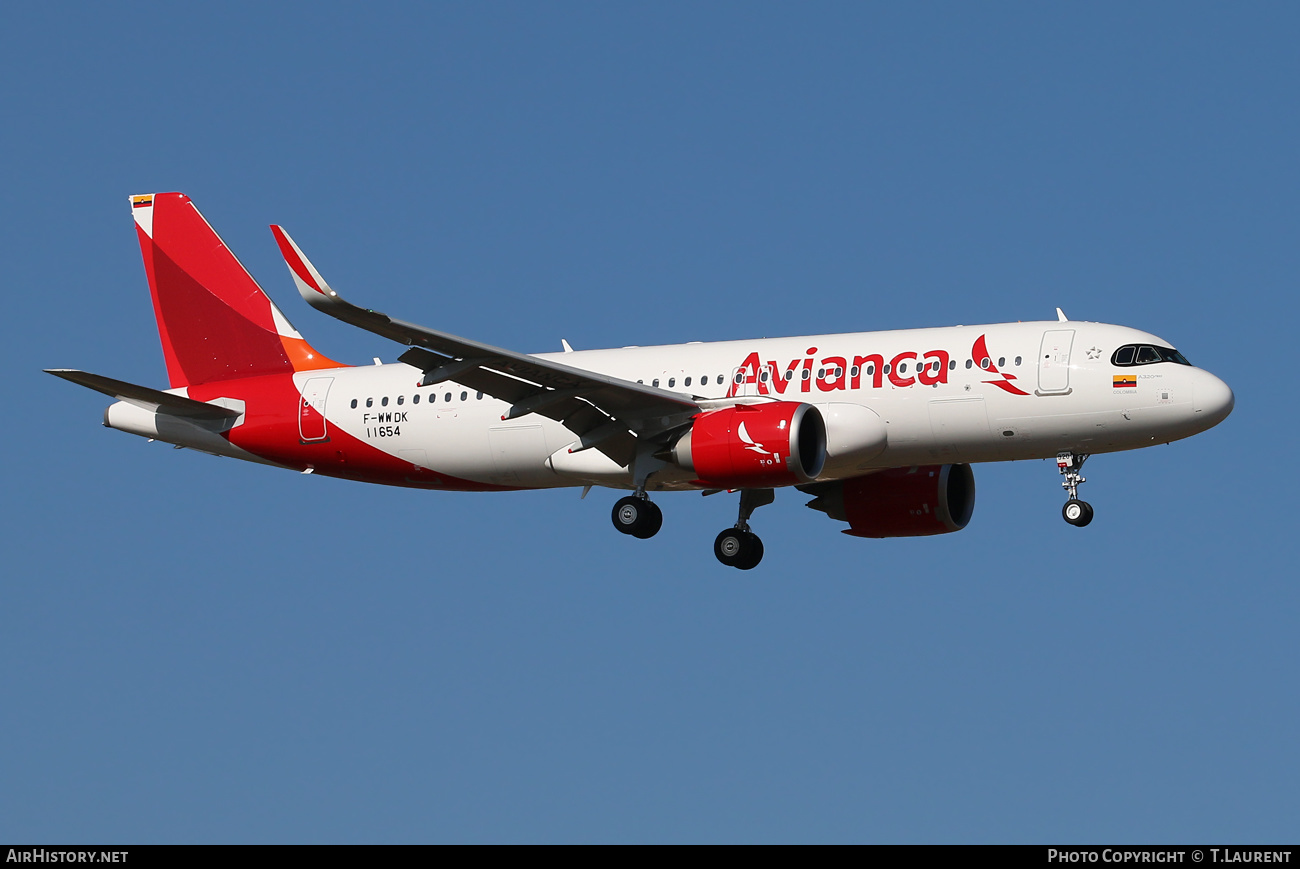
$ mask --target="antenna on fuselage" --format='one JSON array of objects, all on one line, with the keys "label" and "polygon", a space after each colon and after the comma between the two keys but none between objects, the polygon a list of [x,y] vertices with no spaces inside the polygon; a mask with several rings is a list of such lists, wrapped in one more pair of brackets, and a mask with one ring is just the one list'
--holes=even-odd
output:
[{"label": "antenna on fuselage", "polygon": [[1058,317],[1058,321],[1063,322],[1067,322],[1068,318],[1059,306],[1058,308],[1057,306],[1056,311]]}]

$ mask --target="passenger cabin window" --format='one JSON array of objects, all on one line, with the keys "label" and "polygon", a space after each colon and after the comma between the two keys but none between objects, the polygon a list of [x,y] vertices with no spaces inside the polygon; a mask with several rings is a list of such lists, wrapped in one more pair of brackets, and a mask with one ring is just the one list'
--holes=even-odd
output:
[{"label": "passenger cabin window", "polygon": [[373,406],[373,398],[368,397],[365,402],[365,407],[369,408]]},{"label": "passenger cabin window", "polygon": [[1190,366],[1191,364],[1182,354],[1171,348],[1148,345],[1126,345],[1117,349],[1112,356],[1111,364],[1120,367],[1151,364],[1166,362]]},{"label": "passenger cabin window", "polygon": [[404,404],[404,395],[399,395],[396,399],[396,404],[400,406]]},{"label": "passenger cabin window", "polygon": [[385,396],[381,398],[381,406],[387,406],[389,402],[389,400],[387,396]]},{"label": "passenger cabin window", "polygon": [[420,404],[420,394],[416,393],[418,394],[413,395],[412,402],[414,404]]},{"label": "passenger cabin window", "polygon": [[354,398],[354,399],[351,400],[351,405],[350,403],[351,408],[356,409],[358,406],[358,400]]}]

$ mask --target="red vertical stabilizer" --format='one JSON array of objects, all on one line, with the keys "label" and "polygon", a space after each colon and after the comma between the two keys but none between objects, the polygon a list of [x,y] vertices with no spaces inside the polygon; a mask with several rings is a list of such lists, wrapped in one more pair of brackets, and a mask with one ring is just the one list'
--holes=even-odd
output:
[{"label": "red vertical stabilizer", "polygon": [[171,387],[175,388],[232,379],[342,366],[320,354],[296,331],[184,194],[172,192],[130,197]]}]

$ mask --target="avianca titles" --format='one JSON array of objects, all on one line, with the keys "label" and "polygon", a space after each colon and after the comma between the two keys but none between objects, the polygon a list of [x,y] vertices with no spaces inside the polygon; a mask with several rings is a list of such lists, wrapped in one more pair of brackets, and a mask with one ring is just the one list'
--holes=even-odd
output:
[{"label": "avianca titles", "polygon": [[105,426],[208,453],[364,482],[438,490],[500,491],[552,487],[604,487],[632,492],[612,505],[615,529],[643,540],[659,531],[663,515],[649,493],[686,490],[740,493],[737,520],[715,537],[714,554],[723,564],[747,570],[760,563],[764,546],[749,526],[754,509],[774,501],[774,489],[792,487],[812,497],[806,505],[843,524],[843,533],[861,537],[925,536],[962,530],[972,518],[975,492],[971,463],[1055,457],[1067,496],[1062,515],[1072,525],[1087,526],[1094,510],[1078,497],[1082,463],[1091,455],[1165,443],[1203,432],[1226,418],[1235,403],[1231,389],[1159,338],[1128,327],[1059,319],[1048,321],[581,351],[527,355],[392,318],[344,301],[280,226],[270,227],[300,294],[313,308],[408,347],[396,363],[349,367],[323,356],[297,332],[182,193],[130,197],[170,385],[163,391],[67,368],[49,372],[118,399],[104,411]]}]

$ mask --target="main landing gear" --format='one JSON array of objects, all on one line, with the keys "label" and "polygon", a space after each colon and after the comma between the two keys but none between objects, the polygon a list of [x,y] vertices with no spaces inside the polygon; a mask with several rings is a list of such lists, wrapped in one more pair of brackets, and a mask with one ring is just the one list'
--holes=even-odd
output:
[{"label": "main landing gear", "polygon": [[1058,469],[1065,479],[1061,486],[1067,490],[1069,497],[1061,512],[1066,522],[1077,527],[1083,527],[1089,524],[1094,516],[1093,507],[1088,503],[1077,498],[1077,487],[1086,481],[1079,471],[1089,456],[1064,452],[1057,455]]},{"label": "main landing gear", "polygon": [[[715,555],[722,564],[744,570],[755,568],[763,558],[764,548],[761,539],[749,529],[749,519],[755,509],[774,502],[773,489],[746,489],[741,492],[738,521],[735,526],[724,530],[715,538],[714,549]],[[618,500],[614,506],[611,516],[614,527],[622,533],[642,539],[653,537],[662,526],[662,512],[642,490],[635,494]]]},{"label": "main landing gear", "polygon": [[744,570],[749,570],[757,566],[763,558],[764,550],[761,539],[749,529],[748,521],[754,510],[774,501],[774,493],[772,489],[742,489],[738,521],[734,527],[722,531],[715,540],[714,549],[715,555],[722,564]]},{"label": "main landing gear", "polygon": [[622,498],[614,506],[611,517],[616,530],[643,540],[652,537],[661,529],[663,518],[661,510],[642,491],[635,495]]}]

